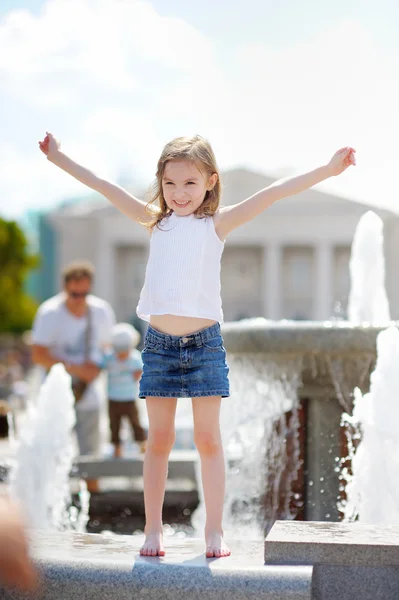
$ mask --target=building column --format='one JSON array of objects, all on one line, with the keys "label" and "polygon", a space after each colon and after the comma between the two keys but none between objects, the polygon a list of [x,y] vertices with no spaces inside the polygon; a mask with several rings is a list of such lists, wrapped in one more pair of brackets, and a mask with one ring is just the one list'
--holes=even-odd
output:
[{"label": "building column", "polygon": [[116,300],[114,292],[115,292],[115,253],[113,245],[106,238],[101,240],[100,235],[98,238],[98,250],[96,256],[95,266],[96,270],[94,284],[94,293],[101,298],[109,302],[116,311],[115,300]]},{"label": "building column", "polygon": [[263,297],[264,315],[266,319],[277,320],[281,317],[282,310],[281,303],[281,283],[282,261],[282,249],[280,244],[276,243],[269,243],[264,248],[263,262],[264,266]]},{"label": "building column", "polygon": [[334,258],[333,247],[327,242],[321,242],[315,247],[316,257],[315,284],[314,283],[315,293],[314,319],[323,321],[329,320],[332,315],[333,309],[333,264]]}]

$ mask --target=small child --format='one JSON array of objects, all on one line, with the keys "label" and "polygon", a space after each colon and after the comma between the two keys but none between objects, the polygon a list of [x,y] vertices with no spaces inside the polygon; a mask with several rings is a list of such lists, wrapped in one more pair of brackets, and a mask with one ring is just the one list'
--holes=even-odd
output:
[{"label": "small child", "polygon": [[114,446],[114,457],[121,457],[122,453],[120,435],[120,429],[122,417],[127,417],[130,422],[135,440],[139,445],[141,454],[145,452],[145,448],[147,436],[140,423],[136,401],[138,397],[138,385],[142,372],[142,365],[141,354],[136,348],[140,338],[139,332],[132,326],[126,323],[119,323],[113,328],[112,341],[113,350],[104,356],[102,366],[108,373],[108,391],[109,415],[111,434],[111,442]]}]

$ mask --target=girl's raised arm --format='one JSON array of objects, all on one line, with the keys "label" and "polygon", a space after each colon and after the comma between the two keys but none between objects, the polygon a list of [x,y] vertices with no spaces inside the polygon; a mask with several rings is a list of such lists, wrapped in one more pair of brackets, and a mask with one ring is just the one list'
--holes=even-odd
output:
[{"label": "girl's raised arm", "polygon": [[219,237],[223,239],[233,230],[243,224],[253,219],[274,203],[283,198],[297,194],[311,187],[332,176],[339,175],[351,165],[355,165],[355,150],[350,147],[346,147],[337,151],[328,164],[306,173],[298,176],[282,179],[262,190],[240,203],[235,205],[222,208],[215,217],[215,227]]},{"label": "girl's raised arm", "polygon": [[136,198],[119,186],[111,182],[100,178],[89,170],[75,162],[60,150],[60,143],[56,140],[52,134],[47,132],[44,140],[39,142],[40,150],[47,156],[48,160],[87,186],[101,194],[105,197],[123,213],[130,218],[143,224],[151,218],[146,209],[146,203]]}]

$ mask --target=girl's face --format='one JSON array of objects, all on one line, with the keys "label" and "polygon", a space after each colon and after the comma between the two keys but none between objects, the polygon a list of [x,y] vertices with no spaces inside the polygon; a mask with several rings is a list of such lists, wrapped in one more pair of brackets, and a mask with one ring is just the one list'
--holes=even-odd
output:
[{"label": "girl's face", "polygon": [[187,160],[173,160],[166,163],[162,184],[163,195],[167,205],[171,209],[179,216],[186,216],[195,212],[201,205],[205,197],[207,191],[212,189],[217,181],[217,173],[209,177],[198,169],[194,162]]}]

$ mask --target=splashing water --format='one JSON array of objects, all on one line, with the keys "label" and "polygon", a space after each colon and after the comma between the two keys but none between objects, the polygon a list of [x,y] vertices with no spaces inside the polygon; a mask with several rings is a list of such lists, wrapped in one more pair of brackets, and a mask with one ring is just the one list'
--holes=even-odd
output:
[{"label": "splashing water", "polygon": [[[299,458],[298,421],[298,402],[297,389],[300,382],[300,360],[286,360],[282,366],[262,355],[229,355],[232,396],[222,401],[221,428],[226,461],[226,489],[224,513],[224,530],[227,537],[251,539],[263,539],[266,529],[278,518],[294,518],[292,503],[292,483],[296,479],[300,465]],[[203,531],[205,516],[202,487],[200,483],[200,470],[198,464],[197,475],[200,503],[192,518],[192,524],[198,532]]]},{"label": "splashing water", "polygon": [[15,461],[10,474],[10,492],[21,504],[31,528],[45,530],[69,530],[84,531],[88,520],[89,495],[83,483],[80,495],[81,507],[80,513],[72,506],[69,479],[74,454],[71,434],[75,423],[74,397],[71,390],[71,378],[62,364],[53,366],[41,387],[36,401],[28,406],[26,419],[21,428]]},{"label": "splashing water", "polygon": [[[351,416],[347,413],[343,414],[341,424],[348,440],[348,457],[342,460],[341,479],[341,491],[345,490],[346,498],[338,504],[346,521],[356,520],[372,523],[395,522],[395,518],[399,521],[399,484],[396,484],[399,464],[398,452],[399,448],[396,439],[399,423],[399,413],[396,400],[399,392],[399,380],[396,374],[399,357],[399,331],[393,326],[378,334],[377,343],[377,362],[370,380],[370,393],[363,395],[359,389],[355,389],[353,412]],[[375,325],[384,325],[390,322],[389,305],[385,288],[385,271],[383,241],[383,221],[370,210],[360,220],[354,236],[350,264],[351,286],[348,309],[349,320],[355,323],[365,323]],[[380,492],[375,494],[375,488]]]},{"label": "splashing water", "polygon": [[390,316],[389,305],[385,288],[385,269],[383,239],[383,221],[374,212],[368,211],[361,218],[356,229],[352,245],[350,264],[351,287],[348,306],[348,320],[358,324],[366,322],[375,325],[386,324],[390,322]]},{"label": "splashing water", "polygon": [[[344,415],[343,424],[352,431],[350,450],[353,476],[349,473],[345,474],[348,482],[346,487],[347,501],[342,507],[346,520],[357,520],[370,523],[399,523],[399,441],[398,437],[399,425],[399,379],[397,375],[399,360],[399,330],[395,327],[390,327],[377,336],[377,361],[375,369],[371,376],[370,392],[362,396],[360,391],[356,390],[353,416]],[[361,440],[356,449],[356,438]]]}]

